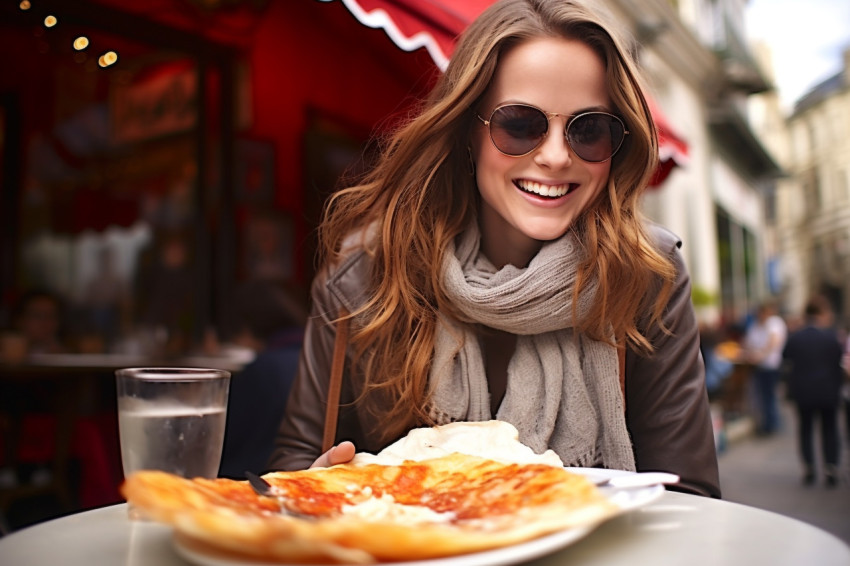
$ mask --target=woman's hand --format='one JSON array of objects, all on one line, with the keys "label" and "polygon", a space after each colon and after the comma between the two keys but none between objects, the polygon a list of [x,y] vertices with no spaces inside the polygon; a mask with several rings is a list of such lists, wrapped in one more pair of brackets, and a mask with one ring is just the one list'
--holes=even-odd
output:
[{"label": "woman's hand", "polygon": [[344,441],[339,444],[331,448],[319,457],[315,461],[310,467],[329,467],[334,465],[346,463],[351,461],[355,454],[355,447],[353,443],[349,441]]}]

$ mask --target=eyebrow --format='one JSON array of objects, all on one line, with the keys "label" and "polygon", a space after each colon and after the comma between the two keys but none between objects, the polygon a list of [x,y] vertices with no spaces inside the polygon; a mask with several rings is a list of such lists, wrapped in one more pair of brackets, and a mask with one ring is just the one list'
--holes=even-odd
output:
[{"label": "eyebrow", "polygon": [[530,106],[541,110],[548,114],[555,114],[563,116],[577,116],[577,115],[589,112],[604,112],[614,114],[614,109],[604,105],[598,105],[581,108],[571,113],[555,112],[550,111],[528,102],[519,100],[508,100],[497,103],[490,112],[491,113],[497,108],[509,105],[517,104],[521,105]]}]

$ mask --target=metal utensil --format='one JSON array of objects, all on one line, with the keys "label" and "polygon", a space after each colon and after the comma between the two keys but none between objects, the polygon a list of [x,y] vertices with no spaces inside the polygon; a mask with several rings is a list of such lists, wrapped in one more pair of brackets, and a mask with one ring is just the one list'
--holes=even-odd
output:
[{"label": "metal utensil", "polygon": [[606,478],[592,479],[592,483],[599,487],[629,488],[646,487],[662,484],[668,484],[677,483],[680,479],[678,475],[664,472],[642,472],[632,474],[620,475]]},{"label": "metal utensil", "polygon": [[313,516],[303,513],[294,508],[290,499],[260,476],[249,471],[245,471],[245,476],[253,489],[258,495],[277,499],[281,513],[293,517],[303,519],[313,519]]},{"label": "metal utensil", "polygon": [[275,488],[264,479],[258,475],[249,471],[245,471],[245,476],[251,486],[258,495],[270,497],[276,497]]}]

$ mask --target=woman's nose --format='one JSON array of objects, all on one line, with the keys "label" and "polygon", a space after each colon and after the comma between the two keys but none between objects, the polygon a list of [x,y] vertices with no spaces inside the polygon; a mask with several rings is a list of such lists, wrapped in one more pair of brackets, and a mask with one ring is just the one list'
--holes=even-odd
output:
[{"label": "woman's nose", "polygon": [[541,166],[556,169],[568,166],[572,163],[573,154],[565,135],[565,125],[560,118],[553,118],[550,122],[549,130],[544,140],[534,153],[534,158],[536,163]]}]

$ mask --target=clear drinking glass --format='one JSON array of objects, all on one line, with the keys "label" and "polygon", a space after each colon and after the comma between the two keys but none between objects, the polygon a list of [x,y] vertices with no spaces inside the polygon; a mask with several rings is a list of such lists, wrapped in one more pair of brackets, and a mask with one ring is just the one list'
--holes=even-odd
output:
[{"label": "clear drinking glass", "polygon": [[[215,478],[218,473],[223,446],[230,377],[230,372],[215,369],[153,367],[116,370],[117,399],[120,442],[123,468],[125,477],[139,470],[160,470],[189,478],[196,477]],[[131,517],[138,518],[138,514],[131,509]]]}]

